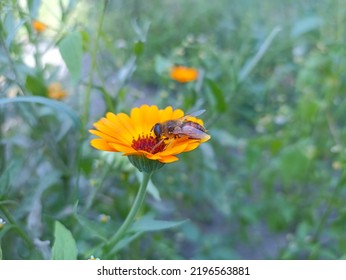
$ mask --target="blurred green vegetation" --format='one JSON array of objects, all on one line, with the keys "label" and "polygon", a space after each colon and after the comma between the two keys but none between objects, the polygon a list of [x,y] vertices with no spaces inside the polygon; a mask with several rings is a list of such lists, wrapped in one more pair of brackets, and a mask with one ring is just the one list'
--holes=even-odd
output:
[{"label": "blurred green vegetation", "polygon": [[[93,255],[102,259],[98,244],[113,234],[125,218],[138,188],[139,176],[126,157],[97,151],[89,146],[88,128],[108,111],[129,113],[130,109],[143,103],[180,108],[187,112],[202,108],[208,110],[202,117],[212,139],[193,152],[181,155],[178,162],[167,165],[152,176],[153,185],[142,213],[148,228],[119,245],[117,259],[346,259],[346,179],[345,120],[346,98],[346,0],[290,1],[257,1],[137,0],[83,1],[64,0],[58,1],[38,0],[16,1],[0,1],[0,216],[6,223],[0,227],[0,248],[4,259],[44,259],[59,256],[60,237],[66,235],[72,248],[78,247],[78,259],[86,259]],[[195,67],[201,74],[196,82],[181,84],[171,80],[168,74],[169,67],[178,64]],[[169,221],[187,221],[181,225],[164,231],[153,231],[152,218]],[[59,82],[68,95],[65,99],[57,101],[49,98],[50,84]],[[44,22],[48,28],[38,33],[32,26],[33,19]]]}]

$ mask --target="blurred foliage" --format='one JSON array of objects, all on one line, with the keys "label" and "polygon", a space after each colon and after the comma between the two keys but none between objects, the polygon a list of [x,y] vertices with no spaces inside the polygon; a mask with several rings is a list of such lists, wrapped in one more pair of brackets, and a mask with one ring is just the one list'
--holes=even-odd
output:
[{"label": "blurred foliage", "polygon": [[[102,257],[101,245],[109,239],[125,218],[137,191],[140,178],[126,157],[92,150],[87,131],[106,111],[125,112],[143,103],[180,108],[187,112],[202,108],[208,110],[203,119],[213,139],[195,151],[181,155],[178,162],[167,165],[154,175],[142,215],[132,229],[134,234],[118,244],[115,258],[124,259],[344,259],[346,247],[345,169],[346,163],[345,141],[346,75],[346,19],[345,0],[291,1],[237,1],[221,0],[212,2],[192,0],[159,1],[119,0],[99,1],[99,6],[92,1],[59,0],[55,1],[40,0],[14,1],[0,1],[0,223],[0,250],[3,259],[49,259]],[[169,70],[172,65],[184,65],[198,69],[200,74],[196,82],[180,84],[170,79]],[[57,101],[49,98],[49,87],[54,83],[59,83],[66,96]],[[48,27],[42,31],[35,30],[32,24],[35,19],[41,21]]]}]

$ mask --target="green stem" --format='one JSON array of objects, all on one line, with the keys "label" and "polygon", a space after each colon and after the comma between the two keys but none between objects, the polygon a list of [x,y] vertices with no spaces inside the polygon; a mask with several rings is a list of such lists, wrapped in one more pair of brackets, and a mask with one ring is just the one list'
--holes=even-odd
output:
[{"label": "green stem", "polygon": [[146,194],[147,186],[153,172],[149,173],[143,172],[143,178],[139,189],[131,209],[122,225],[109,241],[106,245],[105,250],[107,251],[106,256],[108,257],[112,254],[109,251],[113,249],[114,247],[124,235],[130,226],[132,225],[133,221],[141,207],[143,203]]},{"label": "green stem", "polygon": [[[17,85],[21,91],[24,96],[26,91],[22,81],[21,77],[19,74],[17,70],[16,65],[11,56],[9,49],[7,49],[6,44],[3,38],[0,33],[0,44],[3,48],[5,55],[5,56],[8,61],[9,68],[11,69],[14,75],[15,79],[13,80]],[[2,29],[1,22],[0,23],[0,30]]]},{"label": "green stem", "polygon": [[98,44],[99,39],[101,35],[102,27],[106,10],[108,4],[108,0],[104,0],[104,4],[103,9],[101,13],[100,18],[98,22],[97,34],[96,35],[95,44],[91,54],[91,67],[90,71],[86,90],[85,95],[84,104],[83,125],[84,128],[87,123],[89,114],[90,104],[90,99],[91,95],[92,85],[93,74],[96,67],[97,58]]},{"label": "green stem", "polygon": [[14,228],[22,239],[27,243],[28,247],[33,248],[34,248],[34,245],[32,241],[28,235],[18,226],[11,214],[7,209],[6,207],[0,204],[0,210],[4,215],[9,223],[14,226]]}]

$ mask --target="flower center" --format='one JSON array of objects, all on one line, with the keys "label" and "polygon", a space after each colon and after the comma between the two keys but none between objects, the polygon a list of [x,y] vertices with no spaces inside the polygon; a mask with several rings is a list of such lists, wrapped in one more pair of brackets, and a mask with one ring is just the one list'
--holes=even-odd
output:
[{"label": "flower center", "polygon": [[132,148],[133,148],[138,151],[138,150],[142,150],[150,153],[153,154],[160,152],[164,150],[166,146],[165,142],[160,140],[155,137],[146,135],[140,135],[137,140],[133,139],[132,142]]}]

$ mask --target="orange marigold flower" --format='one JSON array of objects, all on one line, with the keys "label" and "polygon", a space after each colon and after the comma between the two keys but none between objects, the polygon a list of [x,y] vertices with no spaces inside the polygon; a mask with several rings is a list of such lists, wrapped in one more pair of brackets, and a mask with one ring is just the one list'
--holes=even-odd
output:
[{"label": "orange marigold flower", "polygon": [[184,116],[184,112],[179,109],[174,110],[170,105],[164,109],[160,109],[156,106],[141,105],[141,107],[132,109],[130,115],[123,113],[116,114],[108,112],[105,117],[94,123],[95,130],[89,130],[90,133],[99,137],[90,141],[92,147],[100,150],[116,152],[122,152],[124,156],[129,156],[130,161],[139,169],[132,159],[135,158],[148,159],[152,162],[165,163],[173,162],[178,160],[177,155],[183,152],[187,152],[196,148],[202,143],[210,139],[203,126],[203,121],[192,116]]},{"label": "orange marigold flower", "polygon": [[37,20],[33,20],[32,25],[35,30],[40,33],[46,30],[49,27],[44,23],[42,22]]},{"label": "orange marigold flower", "polygon": [[173,66],[170,71],[170,75],[172,79],[181,83],[185,83],[196,80],[198,77],[198,70],[194,68],[191,68],[183,66]]},{"label": "orange marigold flower", "polygon": [[63,89],[60,83],[56,82],[52,83],[48,86],[48,97],[54,99],[59,100],[63,99],[67,96],[67,92],[64,90]]}]

